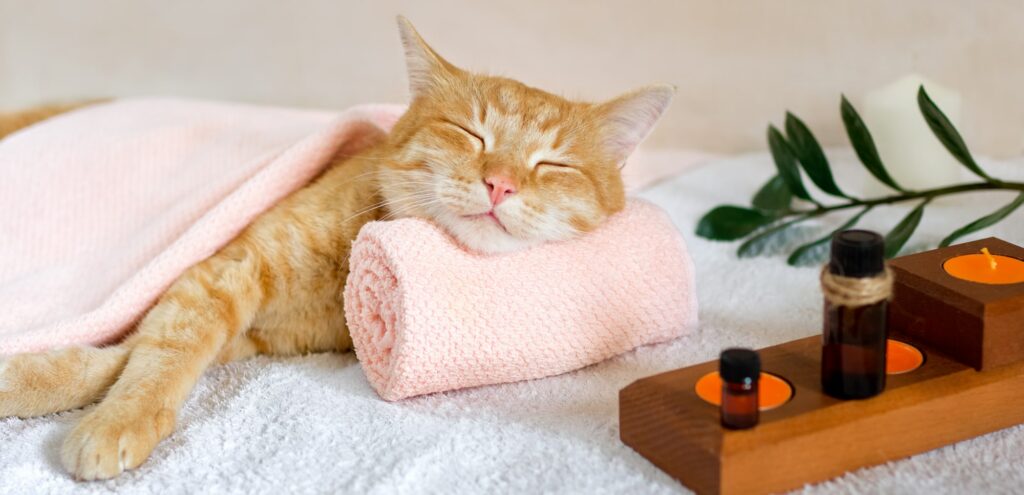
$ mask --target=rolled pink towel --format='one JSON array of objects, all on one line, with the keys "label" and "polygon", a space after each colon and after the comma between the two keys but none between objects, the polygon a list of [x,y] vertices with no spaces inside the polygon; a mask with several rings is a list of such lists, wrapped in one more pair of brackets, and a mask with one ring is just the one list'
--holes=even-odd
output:
[{"label": "rolled pink towel", "polygon": [[645,201],[631,200],[624,211],[612,217],[597,230],[576,240],[544,245],[516,253],[488,256],[467,252],[436,226],[414,218],[365,225],[353,245],[345,294],[345,312],[354,347],[369,382],[384,400],[396,400],[429,393],[551,376],[582,368],[645,344],[663,342],[688,332],[697,325],[697,307],[693,265],[682,239],[664,211]]}]

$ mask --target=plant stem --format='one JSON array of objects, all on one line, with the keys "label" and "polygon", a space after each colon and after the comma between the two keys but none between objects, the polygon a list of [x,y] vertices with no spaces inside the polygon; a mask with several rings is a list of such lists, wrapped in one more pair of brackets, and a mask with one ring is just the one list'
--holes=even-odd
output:
[{"label": "plant stem", "polygon": [[922,199],[930,200],[936,197],[967,192],[987,190],[1007,190],[1024,192],[1024,183],[996,181],[961,184],[920,191],[911,191],[907,193],[866,200],[853,200],[847,203],[820,207],[810,210],[792,210],[785,215],[803,215],[802,219],[819,216],[834,211],[865,206],[873,206]]}]

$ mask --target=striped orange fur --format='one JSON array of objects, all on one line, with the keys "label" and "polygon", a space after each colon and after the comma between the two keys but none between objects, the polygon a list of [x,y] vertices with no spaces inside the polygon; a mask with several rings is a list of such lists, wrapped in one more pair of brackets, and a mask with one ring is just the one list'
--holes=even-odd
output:
[{"label": "striped orange fur", "polygon": [[356,156],[339,157],[321,176],[262,215],[227,246],[183,274],[140,322],[135,332],[119,345],[102,348],[84,347],[13,356],[0,362],[0,416],[34,416],[98,403],[69,434],[60,453],[63,465],[79,479],[109,479],[142,463],[161,439],[173,432],[177,411],[207,366],[260,354],[289,355],[351,349],[340,297],[347,274],[349,248],[360,227],[368,221],[413,215],[436,221],[470,249],[486,252],[510,251],[586,233],[625,205],[620,167],[667,106],[673,91],[669,86],[651,86],[600,104],[573,102],[508,79],[466,72],[447,62],[426,45],[406,19],[398,19],[409,70],[412,99],[409,109],[390,133]]}]

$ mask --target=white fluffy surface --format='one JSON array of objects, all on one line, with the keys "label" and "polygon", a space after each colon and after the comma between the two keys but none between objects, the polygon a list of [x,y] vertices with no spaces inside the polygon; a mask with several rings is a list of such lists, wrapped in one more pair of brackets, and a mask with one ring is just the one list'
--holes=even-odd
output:
[{"label": "white fluffy surface", "polygon": [[[818,333],[821,320],[815,270],[789,268],[781,255],[739,261],[734,255],[736,244],[711,243],[692,235],[698,217],[716,203],[746,204],[750,195],[772,172],[770,159],[760,154],[718,161],[659,184],[640,194],[666,207],[687,238],[697,266],[702,325],[697,333],[667,344],[647,347],[577,372],[546,379],[435,395],[392,404],[376,398],[353,355],[317,355],[285,359],[260,358],[216,368],[204,377],[182,411],[178,429],[141,468],[109,482],[75,483],[59,466],[57,449],[71,426],[84,415],[82,410],[28,420],[0,419],[0,493],[274,493],[686,493],[686,489],[618,441],[617,390],[638,378],[715,358],[721,348],[734,345],[762,347]],[[805,488],[806,493],[1014,493],[1024,484],[1024,427],[1015,427],[904,460],[852,473],[833,481]],[[930,206],[911,247],[935,245],[947,232],[1009,201],[1012,195],[974,194]],[[993,229],[976,235],[994,234],[1024,245],[1023,210]],[[883,229],[897,222],[907,208],[880,208],[865,218],[864,226]],[[1005,178],[1024,178],[1024,164],[990,165],[990,172]],[[864,175],[855,166],[839,169],[840,185]],[[805,236],[821,235],[823,226],[801,233]],[[832,153],[842,161],[850,162],[849,153]]]}]

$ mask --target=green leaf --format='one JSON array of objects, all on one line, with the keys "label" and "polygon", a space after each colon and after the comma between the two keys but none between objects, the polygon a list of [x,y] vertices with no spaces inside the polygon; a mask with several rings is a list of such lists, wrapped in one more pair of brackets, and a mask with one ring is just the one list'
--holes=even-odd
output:
[{"label": "green leaf", "polygon": [[768,143],[779,175],[785,182],[792,194],[799,198],[810,201],[813,201],[804,186],[801,179],[798,165],[790,147],[781,133],[775,127],[770,125],[767,133]]},{"label": "green leaf", "polygon": [[763,248],[763,245],[773,238],[777,234],[798,223],[819,215],[804,215],[787,221],[776,224],[759,232],[740,245],[737,251],[737,256],[743,258],[752,257],[760,253]]},{"label": "green leaf", "polygon": [[794,224],[787,221],[763,230],[742,243],[737,250],[737,256],[743,258],[753,257],[761,253],[765,244],[771,240],[776,235]]},{"label": "green leaf", "polygon": [[988,181],[994,180],[976,163],[959,133],[944,114],[929,97],[922,85],[919,89],[917,98],[920,110],[932,132],[956,159],[978,176]]},{"label": "green leaf", "polygon": [[871,134],[855,109],[843,95],[841,101],[841,115],[849,139],[860,160],[867,170],[877,179],[895,190],[902,192],[907,191],[897,184],[895,180],[890,176],[879,155]]},{"label": "green leaf", "polygon": [[1024,203],[1024,193],[1022,193],[1010,203],[988,215],[984,216],[957,230],[942,240],[939,247],[946,247],[959,238],[987,227],[996,224],[1010,214]]},{"label": "green leaf", "polygon": [[791,113],[787,112],[785,123],[786,136],[794,153],[808,176],[817,187],[824,192],[833,196],[847,197],[836,184],[828,162],[820,145],[812,133],[800,119]]},{"label": "green leaf", "polygon": [[752,200],[752,205],[757,209],[768,212],[775,212],[788,210],[791,204],[792,198],[792,194],[785,181],[781,176],[776,175],[762,186],[755,195]]},{"label": "green leaf", "polygon": [[787,263],[792,266],[802,266],[818,262],[819,260],[813,256],[815,248],[831,240],[834,234],[852,227],[868,212],[874,207],[868,206],[863,209],[857,214],[839,227],[825,236],[803,245],[797,248],[790,256],[787,260]]},{"label": "green leaf", "polygon": [[771,222],[775,218],[757,210],[731,205],[723,205],[715,208],[709,212],[699,221],[696,232],[699,236],[709,239],[730,241],[744,237],[758,228]]},{"label": "green leaf", "polygon": [[931,197],[923,201],[903,218],[885,237],[885,258],[892,258],[896,256],[911,236],[918,226],[922,218],[924,209],[931,200]]}]

